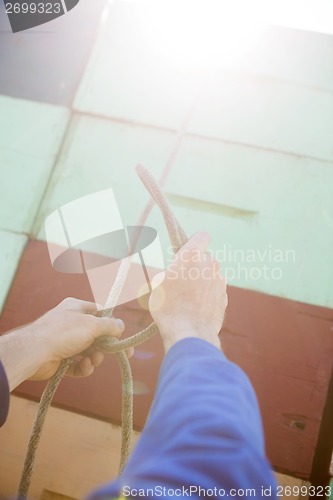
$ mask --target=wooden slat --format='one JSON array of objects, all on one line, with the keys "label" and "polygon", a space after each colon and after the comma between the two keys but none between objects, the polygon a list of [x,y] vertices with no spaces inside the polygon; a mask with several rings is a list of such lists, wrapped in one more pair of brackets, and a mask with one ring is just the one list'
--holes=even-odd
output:
[{"label": "wooden slat", "polygon": [[[50,408],[36,458],[35,467],[29,492],[29,500],[40,500],[44,490],[75,499],[84,498],[91,491],[102,484],[114,478],[118,473],[121,441],[121,431],[119,427],[74,413],[54,408]],[[23,464],[27,444],[37,407],[37,403],[13,395],[11,402],[9,418],[0,433],[0,500],[7,500],[15,497]],[[136,433],[134,439],[134,444],[138,436]]]}]

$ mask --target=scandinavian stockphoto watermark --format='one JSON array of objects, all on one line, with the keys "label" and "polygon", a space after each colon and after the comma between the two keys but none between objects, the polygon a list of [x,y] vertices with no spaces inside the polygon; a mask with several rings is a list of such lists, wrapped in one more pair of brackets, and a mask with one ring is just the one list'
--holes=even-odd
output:
[{"label": "scandinavian stockphoto watermark", "polygon": [[[286,266],[296,262],[296,251],[292,249],[275,248],[271,243],[263,248],[238,248],[234,247],[230,244],[225,244],[220,248],[211,252],[204,254],[198,250],[190,253],[183,252],[177,262],[173,262],[173,251],[172,247],[168,247],[169,275],[169,279],[178,279],[178,277],[187,277],[191,279],[210,279],[212,270],[210,265],[197,266],[196,264],[202,261],[206,257],[209,261],[213,258],[219,263],[222,274],[224,275],[228,282],[253,281],[272,280],[277,281],[282,279],[286,270]],[[194,266],[189,265],[190,260]]]},{"label": "scandinavian stockphoto watermark", "polygon": [[26,30],[49,22],[67,13],[71,10],[78,4],[80,0],[3,0],[7,16],[8,16],[12,31],[14,33]]}]

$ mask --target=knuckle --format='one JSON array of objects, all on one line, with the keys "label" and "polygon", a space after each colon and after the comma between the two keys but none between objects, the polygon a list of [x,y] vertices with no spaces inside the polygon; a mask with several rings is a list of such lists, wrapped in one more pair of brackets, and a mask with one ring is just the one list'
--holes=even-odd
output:
[{"label": "knuckle", "polygon": [[77,301],[78,300],[73,297],[67,297],[61,301],[59,305],[63,306],[67,306],[65,307],[75,304],[77,302]]},{"label": "knuckle", "polygon": [[94,316],[90,314],[86,314],[81,316],[81,319],[86,326],[88,328],[91,330],[95,330],[98,323],[97,322],[97,318]]}]

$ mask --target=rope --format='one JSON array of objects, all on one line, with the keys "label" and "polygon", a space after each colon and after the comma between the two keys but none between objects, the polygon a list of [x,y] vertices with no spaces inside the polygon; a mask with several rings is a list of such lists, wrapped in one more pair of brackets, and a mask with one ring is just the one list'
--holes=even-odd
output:
[{"label": "rope", "polygon": [[[122,404],[122,443],[121,450],[120,471],[122,470],[130,453],[133,416],[133,383],[130,365],[125,352],[129,347],[134,347],[151,338],[158,330],[156,324],[152,323],[142,331],[124,340],[120,340],[104,336],[98,339],[93,345],[105,351],[115,353],[121,370],[123,395]],[[37,448],[44,424],[47,411],[51,403],[54,394],[60,382],[73,361],[68,359],[63,361],[55,374],[48,383],[42,395],[29,442],[19,486],[17,500],[26,500],[31,479]],[[162,213],[174,251],[178,251],[187,241],[186,235],[171,210],[162,190],[149,170],[139,164],[136,168],[138,175]],[[106,303],[106,308],[99,312],[98,316],[112,316],[113,311],[124,284],[130,265],[130,259],[126,258],[121,263],[116,279]],[[147,218],[148,213],[146,208],[144,213]],[[179,148],[180,141],[175,145]],[[175,156],[175,148],[172,155]],[[167,172],[164,172],[164,180]]]},{"label": "rope", "polygon": [[35,419],[26,455],[18,493],[18,499],[25,499],[27,494],[31,479],[33,468],[36,451],[39,443],[47,412],[57,388],[72,362],[71,358],[66,360],[62,361],[59,368],[53,377],[49,381],[43,393]]}]

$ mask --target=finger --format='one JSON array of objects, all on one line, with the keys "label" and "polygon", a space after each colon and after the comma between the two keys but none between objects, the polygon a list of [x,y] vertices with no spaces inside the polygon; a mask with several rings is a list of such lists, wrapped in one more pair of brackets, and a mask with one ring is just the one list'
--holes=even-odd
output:
[{"label": "finger", "polygon": [[218,271],[221,275],[222,276],[220,263],[219,263],[217,259],[213,257],[212,260],[212,265],[215,272],[218,273]]},{"label": "finger", "polygon": [[89,357],[85,357],[80,360],[80,361],[77,366],[78,370],[78,372],[77,376],[82,377],[91,376],[94,371],[94,366],[90,358]]},{"label": "finger", "polygon": [[69,297],[65,299],[56,307],[63,309],[81,312],[87,314],[96,314],[98,310],[97,305],[93,302],[85,301],[71,297]]},{"label": "finger", "polygon": [[213,265],[214,269],[215,267],[215,261],[217,264],[217,262],[212,252],[208,250],[204,252],[202,252],[202,261],[207,264]]},{"label": "finger", "polygon": [[96,368],[101,365],[104,359],[104,354],[102,351],[96,350],[91,354],[90,358],[92,365]]},{"label": "finger", "polygon": [[153,277],[151,281],[151,285],[153,289],[158,287],[164,280],[165,276],[165,271],[164,271],[157,274]]},{"label": "finger", "polygon": [[91,314],[95,315],[98,311],[98,307],[95,302],[91,302],[80,300],[78,300],[77,309],[83,313],[87,314]]},{"label": "finger", "polygon": [[90,320],[93,325],[92,331],[94,338],[97,338],[104,335],[108,336],[120,337],[123,332],[125,328],[124,322],[121,319],[115,318],[102,317],[102,318],[91,316],[89,322]]},{"label": "finger", "polygon": [[191,251],[195,249],[197,249],[203,252],[207,251],[209,243],[210,243],[211,239],[210,235],[208,233],[201,231],[203,232],[198,232],[193,235],[189,240],[181,249],[178,253],[181,254],[185,251],[186,252]]},{"label": "finger", "polygon": [[94,371],[94,367],[89,357],[85,357],[80,360],[80,361],[72,363],[67,373],[67,375],[74,377],[80,378],[90,376]]}]

